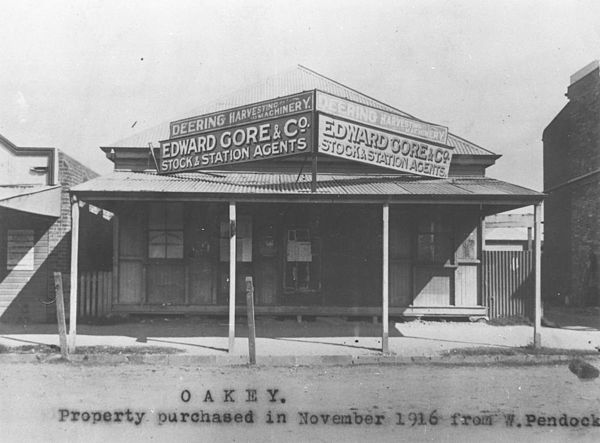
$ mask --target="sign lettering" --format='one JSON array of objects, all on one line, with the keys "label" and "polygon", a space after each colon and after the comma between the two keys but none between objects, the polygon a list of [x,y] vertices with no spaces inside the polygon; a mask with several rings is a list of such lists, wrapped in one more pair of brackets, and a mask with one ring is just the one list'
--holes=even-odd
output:
[{"label": "sign lettering", "polygon": [[313,110],[313,92],[304,92],[306,93],[297,94],[280,98],[209,114],[183,119],[170,123],[170,138],[194,135],[234,126],[238,126],[252,122],[262,120],[266,120],[308,111]]},{"label": "sign lettering", "polygon": [[441,178],[447,178],[453,150],[445,147],[437,146],[396,134],[385,132],[329,117],[324,115],[319,115],[319,129],[318,152],[329,155],[405,172],[426,176]]},{"label": "sign lettering", "polygon": [[159,173],[180,172],[270,158],[281,157],[311,151],[312,129],[312,113],[308,112],[273,120],[227,129],[178,138],[160,142],[160,150]]},{"label": "sign lettering", "polygon": [[435,142],[445,144],[447,140],[448,129],[442,126],[434,125],[405,117],[346,100],[317,91],[316,106],[316,110],[335,116],[374,126],[382,129]]}]

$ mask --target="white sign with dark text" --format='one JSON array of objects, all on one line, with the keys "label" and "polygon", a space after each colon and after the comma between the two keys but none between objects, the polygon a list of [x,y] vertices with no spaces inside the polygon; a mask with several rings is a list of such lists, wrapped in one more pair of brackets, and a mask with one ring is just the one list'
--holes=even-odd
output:
[{"label": "white sign with dark text", "polygon": [[439,178],[447,178],[452,156],[452,149],[434,145],[400,135],[382,131],[319,114],[319,129],[318,152],[337,157],[414,174]]}]

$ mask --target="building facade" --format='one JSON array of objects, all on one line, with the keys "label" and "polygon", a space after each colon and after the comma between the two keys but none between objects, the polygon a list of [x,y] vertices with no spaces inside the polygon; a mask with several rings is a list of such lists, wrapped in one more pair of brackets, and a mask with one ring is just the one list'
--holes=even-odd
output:
[{"label": "building facade", "polygon": [[338,315],[383,316],[398,316],[463,316],[477,318],[488,315],[481,296],[482,224],[485,216],[541,202],[542,194],[485,176],[485,171],[499,156],[440,127],[416,118],[300,66],[168,123],[102,148],[115,165],[114,172],[72,188],[73,198],[113,212],[112,292],[109,311],[115,313],[178,313],[223,314],[244,310],[246,281],[253,280],[257,314],[282,315]]},{"label": "building facade", "polygon": [[544,294],[547,299],[576,304],[598,304],[598,273],[597,256],[600,251],[600,230],[598,226],[600,211],[600,79],[599,62],[595,61],[573,75],[566,95],[569,101],[543,132],[544,154],[544,188],[548,196],[545,202],[545,240],[543,264]]},{"label": "building facade", "polygon": [[[0,135],[0,321],[21,322],[41,322],[53,319],[55,311],[53,271],[61,272],[68,277],[70,270],[70,249],[71,209],[69,191],[71,187],[97,176],[94,172],[56,148],[41,148],[19,147]],[[85,251],[80,257],[83,267],[95,267],[94,259]],[[65,287],[68,291],[68,278],[65,278]],[[91,227],[95,222],[89,221]]]}]

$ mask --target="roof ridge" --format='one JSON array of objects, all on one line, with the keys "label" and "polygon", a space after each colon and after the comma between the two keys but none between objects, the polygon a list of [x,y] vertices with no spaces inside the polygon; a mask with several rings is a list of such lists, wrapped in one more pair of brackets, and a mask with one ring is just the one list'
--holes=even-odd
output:
[{"label": "roof ridge", "polygon": [[349,90],[357,94],[382,105],[392,109],[404,116],[419,120],[418,118],[408,113],[380,100],[375,98],[360,91],[322,74],[303,65],[298,64],[298,68],[303,70],[310,74]]},{"label": "roof ridge", "polygon": [[483,147],[478,144],[464,138],[453,133],[449,132],[448,131],[448,135],[460,140],[463,142],[470,144],[491,154],[492,155],[498,155],[498,154],[488,149]]}]

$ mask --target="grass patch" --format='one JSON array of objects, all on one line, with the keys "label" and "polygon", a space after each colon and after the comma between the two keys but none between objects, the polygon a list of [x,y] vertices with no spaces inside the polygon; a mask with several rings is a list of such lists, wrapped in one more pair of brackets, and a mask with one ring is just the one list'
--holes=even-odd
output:
[{"label": "grass patch", "polygon": [[514,316],[510,317],[506,317],[494,318],[489,320],[488,324],[494,326],[508,326],[521,325],[532,326],[533,324],[528,318],[520,316]]},{"label": "grass patch", "polygon": [[461,356],[516,356],[520,355],[537,356],[591,356],[600,356],[600,352],[592,350],[564,349],[543,347],[536,348],[530,345],[522,347],[482,347],[460,348],[449,350],[444,355],[452,356],[456,355]]},{"label": "grass patch", "polygon": [[36,344],[31,344],[29,345],[24,345],[13,347],[9,347],[4,345],[0,345],[0,354],[7,353],[32,354],[41,354],[60,353],[60,348],[54,345]]}]

